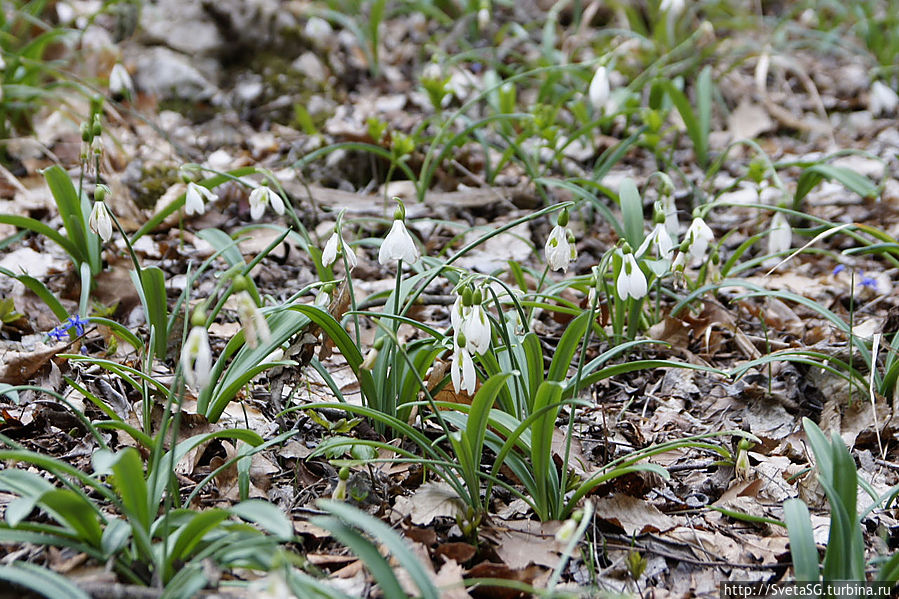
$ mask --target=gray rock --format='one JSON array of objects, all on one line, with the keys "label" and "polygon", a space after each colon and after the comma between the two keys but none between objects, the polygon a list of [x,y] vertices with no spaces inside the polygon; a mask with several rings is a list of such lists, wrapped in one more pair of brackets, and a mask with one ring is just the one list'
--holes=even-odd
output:
[{"label": "gray rock", "polygon": [[138,89],[144,92],[155,95],[161,99],[181,99],[191,101],[202,101],[211,99],[218,91],[216,87],[192,62],[190,58],[164,47],[154,47],[142,51],[135,59],[136,68],[135,83]]},{"label": "gray rock", "polygon": [[142,10],[141,25],[149,41],[163,44],[173,49],[192,55],[214,56],[224,48],[225,40],[217,27],[199,2],[185,2],[181,0],[160,0],[154,3],[145,3]]}]

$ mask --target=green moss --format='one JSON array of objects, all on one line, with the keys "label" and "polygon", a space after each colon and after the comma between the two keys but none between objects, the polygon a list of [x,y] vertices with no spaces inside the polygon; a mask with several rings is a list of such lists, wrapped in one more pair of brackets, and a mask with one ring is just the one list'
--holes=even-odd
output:
[{"label": "green moss", "polygon": [[143,209],[152,209],[160,197],[174,184],[180,180],[178,168],[172,165],[160,164],[155,164],[142,168],[140,180],[132,189],[136,204]]}]

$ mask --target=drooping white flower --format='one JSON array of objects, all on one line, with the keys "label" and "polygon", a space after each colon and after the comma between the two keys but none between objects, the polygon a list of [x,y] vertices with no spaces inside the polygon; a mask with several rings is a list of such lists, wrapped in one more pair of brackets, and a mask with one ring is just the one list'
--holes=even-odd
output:
[{"label": "drooping white flower", "polygon": [[686,6],[685,0],[661,0],[659,7],[660,12],[668,13],[678,17],[683,12]]},{"label": "drooping white flower", "polygon": [[212,356],[206,328],[202,326],[193,326],[182,349],[181,360],[182,371],[186,383],[199,391],[206,387],[210,381],[212,365]]},{"label": "drooping white flower", "polygon": [[287,582],[283,573],[279,570],[273,570],[264,577],[253,581],[248,587],[248,595],[260,599],[295,599],[295,596]]},{"label": "drooping white flower", "polygon": [[557,224],[552,230],[545,244],[545,254],[546,260],[552,270],[561,270],[566,273],[570,262],[572,259],[573,249],[568,240],[568,230],[564,227]]},{"label": "drooping white flower", "polygon": [[677,214],[677,209],[673,195],[667,194],[660,199],[660,206],[665,218],[665,227],[671,238],[677,238],[679,231],[679,222]]},{"label": "drooping white flower", "polygon": [[247,291],[241,291],[236,294],[238,316],[244,332],[246,344],[253,350],[261,343],[267,342],[271,336],[269,327],[264,316],[257,306],[255,302]]},{"label": "drooping white flower", "polygon": [[420,253],[412,237],[406,228],[402,219],[397,218],[393,222],[392,228],[382,243],[379,252],[378,258],[381,265],[385,265],[392,261],[402,260],[405,264],[415,264],[420,258]]},{"label": "drooping white flower", "polygon": [[279,194],[266,185],[260,185],[251,192],[249,199],[251,218],[256,221],[264,214],[266,206],[270,204],[273,210],[279,215],[283,215],[285,212],[284,202]]},{"label": "drooping white flower", "polygon": [[109,89],[111,94],[115,96],[123,96],[130,99],[134,93],[134,88],[132,80],[126,68],[120,63],[116,63],[112,68],[109,77]]},{"label": "drooping white flower", "polygon": [[636,252],[636,256],[642,256],[653,245],[657,250],[657,254],[659,258],[670,260],[674,249],[674,245],[672,240],[664,223],[657,223],[650,234],[644,240]]},{"label": "drooping white flower", "polygon": [[784,214],[778,210],[771,219],[769,238],[768,236],[768,253],[772,255],[787,251],[791,247],[792,239],[792,230],[788,221]]},{"label": "drooping white flower", "polygon": [[477,381],[473,360],[466,347],[460,347],[459,343],[454,343],[454,349],[451,364],[451,378],[455,392],[458,393],[462,390],[469,394],[474,393]]},{"label": "drooping white flower", "polygon": [[461,331],[467,341],[466,350],[474,352],[480,355],[485,353],[489,347],[492,334],[489,320],[485,311],[481,305],[473,305],[469,312],[464,318],[461,324]]},{"label": "drooping white flower", "polygon": [[623,263],[616,282],[616,287],[617,293],[620,299],[625,300],[629,298],[638,299],[644,297],[647,293],[647,282],[645,276],[639,267],[633,254],[629,253],[623,256]]},{"label": "drooping white flower", "polygon": [[324,246],[322,253],[322,262],[323,266],[328,267],[336,261],[338,253],[343,253],[346,257],[350,270],[354,269],[357,264],[357,258],[354,251],[346,246],[339,232],[335,230]]},{"label": "drooping white flower", "polygon": [[205,210],[205,202],[214,202],[218,200],[218,196],[209,189],[194,182],[188,182],[184,206],[186,215],[204,214]]},{"label": "drooping white flower", "polygon": [[555,534],[555,540],[560,543],[568,543],[574,535],[577,529],[578,523],[573,519],[568,519],[564,521]]},{"label": "drooping white flower", "polygon": [[710,228],[702,218],[696,217],[692,222],[686,234],[685,239],[688,244],[687,254],[693,264],[700,262],[704,259],[710,243],[714,240],[714,234]]},{"label": "drooping white flower", "polygon": [[893,114],[899,106],[899,96],[896,91],[880,81],[875,81],[871,87],[869,97],[869,110],[873,115],[889,114]]},{"label": "drooping white flower", "polygon": [[468,307],[464,306],[462,294],[458,294],[450,312],[451,321],[452,327],[454,331],[461,331],[462,324],[467,314],[470,310],[470,306]]},{"label": "drooping white flower", "polygon": [[610,84],[606,66],[599,66],[596,71],[591,81],[588,92],[588,96],[591,104],[595,111],[601,112],[608,101],[611,93]]},{"label": "drooping white flower", "polygon": [[93,205],[89,219],[89,225],[92,231],[101,237],[104,242],[108,242],[112,238],[113,228],[112,220],[104,201],[96,201]]}]

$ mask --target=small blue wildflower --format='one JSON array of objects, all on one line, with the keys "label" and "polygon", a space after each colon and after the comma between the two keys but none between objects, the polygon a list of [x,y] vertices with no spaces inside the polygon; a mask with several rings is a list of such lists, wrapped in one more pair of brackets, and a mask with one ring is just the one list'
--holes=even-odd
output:
[{"label": "small blue wildflower", "polygon": [[62,341],[67,336],[67,332],[69,327],[65,325],[60,325],[49,332],[48,335],[58,341]]},{"label": "small blue wildflower", "polygon": [[82,319],[79,315],[74,315],[69,317],[68,322],[70,323],[69,328],[74,327],[78,336],[83,335],[85,325],[89,324],[89,319]]},{"label": "small blue wildflower", "polygon": [[863,276],[860,281],[858,285],[860,286],[867,287],[871,289],[876,291],[878,286],[876,280],[872,277],[867,276]]},{"label": "small blue wildflower", "polygon": [[76,334],[80,336],[84,334],[85,329],[85,325],[89,324],[89,319],[84,319],[77,315],[74,315],[69,317],[66,321],[49,332],[48,335],[58,341],[62,341],[67,337],[70,330],[74,327]]},{"label": "small blue wildflower", "polygon": [[845,266],[842,264],[838,264],[833,270],[833,275],[836,275],[845,270]]}]

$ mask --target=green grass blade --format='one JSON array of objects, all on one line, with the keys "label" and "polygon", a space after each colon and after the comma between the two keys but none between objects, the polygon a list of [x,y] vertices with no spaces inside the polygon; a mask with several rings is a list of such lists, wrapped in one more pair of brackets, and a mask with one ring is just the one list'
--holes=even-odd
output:
[{"label": "green grass blade", "polygon": [[793,498],[784,502],[784,519],[787,526],[790,544],[790,550],[793,563],[794,574],[797,581],[804,582],[811,582],[820,580],[819,567],[819,557],[813,534],[809,512],[805,503],[799,499]]},{"label": "green grass blade", "polygon": [[57,599],[63,597],[70,599],[92,599],[89,595],[83,591],[65,577],[46,568],[19,561],[15,561],[8,565],[0,565],[0,579],[26,588],[49,599]]}]

